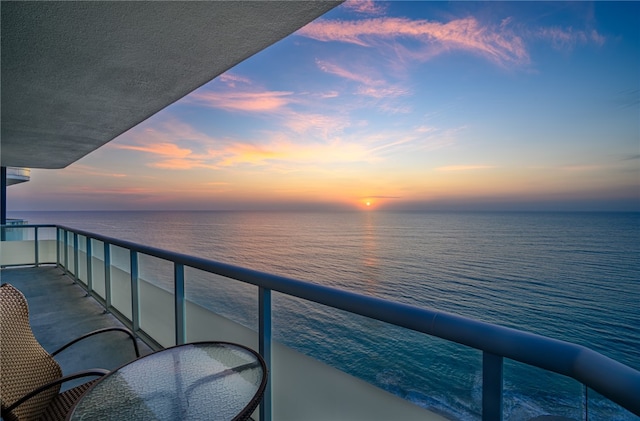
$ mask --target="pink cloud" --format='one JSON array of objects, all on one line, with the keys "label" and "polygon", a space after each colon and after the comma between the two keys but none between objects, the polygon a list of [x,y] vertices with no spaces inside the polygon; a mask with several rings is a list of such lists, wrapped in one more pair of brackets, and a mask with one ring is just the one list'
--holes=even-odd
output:
[{"label": "pink cloud", "polygon": [[236,83],[251,84],[251,80],[245,77],[241,76],[231,73],[227,72],[219,76],[217,79],[218,80],[226,84],[230,87],[236,87]]},{"label": "pink cloud", "polygon": [[378,3],[376,3],[372,0],[348,0],[341,6],[352,11],[363,14],[376,15],[381,15],[386,11],[386,7]]},{"label": "pink cloud", "polygon": [[376,79],[368,75],[364,72],[357,72],[349,70],[336,64],[321,60],[317,60],[316,62],[321,71],[365,85],[357,89],[356,93],[360,95],[369,96],[375,98],[385,98],[401,96],[409,93],[407,89],[394,85],[388,83],[384,80],[380,79]]},{"label": "pink cloud", "polygon": [[297,34],[321,41],[328,42],[332,41],[349,43],[366,47],[379,46],[390,40],[411,39],[420,41],[423,47],[428,47],[427,51],[412,51],[414,58],[428,58],[444,51],[457,49],[473,52],[501,65],[512,64],[522,65],[529,63],[529,57],[522,39],[506,28],[508,21],[497,27],[483,26],[473,17],[453,20],[447,23],[432,22],[424,20],[412,20],[405,18],[378,18],[356,21],[316,21],[300,29]]},{"label": "pink cloud", "polygon": [[279,110],[292,102],[292,92],[274,91],[240,92],[233,91],[229,92],[196,92],[188,98],[191,100],[210,107],[235,111],[260,112],[271,112]]},{"label": "pink cloud", "polygon": [[145,152],[157,155],[169,156],[182,158],[192,154],[190,149],[181,148],[176,145],[172,143],[150,143],[144,146],[136,145],[117,145],[117,148],[121,149],[139,151]]},{"label": "pink cloud", "polygon": [[361,83],[367,85],[381,85],[385,83],[383,80],[375,79],[370,77],[365,74],[353,72],[346,69],[336,64],[321,60],[316,60],[316,63],[321,70],[327,73],[331,74],[350,80]]},{"label": "pink cloud", "polygon": [[237,143],[229,146],[224,150],[226,157],[219,163],[223,167],[234,166],[243,164],[260,165],[279,163],[286,163],[297,168],[303,168],[309,165],[369,161],[372,157],[363,145],[335,140],[325,143],[301,144],[285,138],[274,138],[265,144],[255,145],[244,143]]},{"label": "pink cloud", "polygon": [[[367,96],[375,98],[386,98],[406,95],[410,92],[406,89],[396,86],[380,87],[367,86],[363,87],[360,87],[357,91],[358,94]],[[404,106],[403,109],[407,109]]]}]

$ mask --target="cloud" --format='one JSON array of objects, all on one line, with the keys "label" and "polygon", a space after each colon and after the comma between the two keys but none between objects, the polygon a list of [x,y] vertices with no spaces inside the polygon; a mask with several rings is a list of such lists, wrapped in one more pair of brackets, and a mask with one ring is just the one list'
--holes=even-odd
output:
[{"label": "cloud", "polygon": [[322,60],[316,60],[318,67],[324,72],[364,85],[355,90],[355,94],[381,99],[401,96],[409,94],[408,90],[397,85],[391,84],[382,79],[377,79],[368,75],[366,71],[351,71],[339,65]]},{"label": "cloud", "polygon": [[574,48],[579,44],[584,44],[593,43],[601,47],[606,42],[606,38],[594,30],[589,31],[575,30],[571,27],[566,29],[558,27],[550,27],[548,28],[540,28],[535,31],[533,36],[549,41],[554,48],[561,50],[570,50]]},{"label": "cloud", "polygon": [[380,47],[391,41],[396,41],[395,48],[401,40],[409,40],[418,41],[420,48],[411,50],[406,47],[396,48],[405,58],[425,60],[443,52],[453,50],[463,50],[478,54],[502,66],[509,64],[522,65],[529,63],[529,57],[522,39],[507,28],[509,22],[505,21],[499,26],[482,26],[473,16],[462,19],[456,19],[446,23],[435,22],[424,20],[411,20],[407,18],[375,18],[357,21],[321,20],[313,22],[296,32],[299,35],[325,42],[340,42],[353,44],[365,47]]},{"label": "cloud", "polygon": [[328,114],[321,114],[291,111],[282,112],[278,117],[281,122],[281,126],[291,131],[293,136],[298,135],[305,135],[314,136],[323,140],[328,139],[338,134],[351,124],[347,116],[339,116]]},{"label": "cloud", "polygon": [[236,83],[249,84],[247,85],[253,84],[251,80],[247,78],[230,72],[226,72],[219,76],[216,80],[226,84],[228,86],[234,88],[236,87]]},{"label": "cloud", "polygon": [[450,166],[446,166],[435,168],[435,171],[445,172],[464,171],[470,171],[483,170],[495,168],[495,166],[483,165],[452,165]]},{"label": "cloud", "polygon": [[399,196],[390,196],[378,195],[375,195],[371,196],[365,196],[358,198],[362,200],[367,199],[400,199],[403,197]]},{"label": "cloud", "polygon": [[236,143],[227,147],[223,153],[224,157],[218,165],[225,167],[234,166],[245,164],[258,165],[266,165],[272,163],[289,163],[301,168],[310,165],[344,163],[368,161],[373,158],[365,147],[361,145],[337,140],[328,143],[300,144],[285,138],[280,139],[276,138],[265,144],[257,145],[242,143]]},{"label": "cloud", "polygon": [[383,14],[386,10],[385,6],[372,0],[348,0],[341,6],[344,8],[352,11],[357,13],[371,15],[379,15]]},{"label": "cloud", "polygon": [[84,176],[96,176],[102,178],[120,178],[127,177],[127,174],[119,173],[115,173],[99,170],[93,167],[85,165],[75,164],[71,166],[65,171],[71,172],[78,173]]},{"label": "cloud", "polygon": [[[286,129],[275,132],[262,131],[259,136],[262,140],[259,144],[243,139],[220,139],[209,136],[180,121],[170,120],[156,124],[152,127],[138,127],[128,132],[111,147],[118,149],[142,152],[148,154],[147,167],[172,170],[210,169],[215,170],[241,165],[270,165],[278,162],[280,169],[284,163],[289,168],[299,168],[303,165],[360,162],[373,159],[364,145],[353,144],[342,140],[334,134],[348,124],[348,120],[320,114],[308,114],[285,111],[281,127]],[[183,147],[187,142],[190,147]]]},{"label": "cloud", "polygon": [[144,197],[152,195],[152,191],[146,188],[136,187],[102,187],[94,185],[74,185],[67,188],[66,189],[65,193],[69,195],[80,196],[84,196],[88,194],[95,197],[104,196],[127,196]]},{"label": "cloud", "polygon": [[196,168],[216,169],[215,160],[216,156],[212,145],[223,144],[221,140],[210,136],[195,129],[190,125],[174,119],[170,119],[162,122],[155,122],[151,120],[129,131],[112,143],[112,148],[142,152],[149,155],[147,162],[147,167],[176,170],[186,170]]},{"label": "cloud", "polygon": [[233,91],[227,92],[209,92],[197,92],[189,96],[189,100],[199,104],[214,108],[234,111],[257,112],[274,112],[279,110],[293,101],[293,92],[283,91],[264,91],[242,92]]},{"label": "cloud", "polygon": [[571,172],[585,172],[598,171],[603,169],[604,167],[600,165],[572,165],[568,166],[565,166],[560,168],[561,170]]},{"label": "cloud", "polygon": [[352,72],[336,64],[321,60],[316,60],[316,63],[320,69],[326,73],[332,74],[340,77],[366,85],[381,85],[385,83],[384,80],[378,79],[374,79],[365,74],[361,73]]},{"label": "cloud", "polygon": [[145,152],[157,155],[168,156],[180,158],[183,158],[190,155],[192,151],[189,149],[181,148],[174,144],[164,142],[166,143],[151,143],[143,146],[137,145],[121,145],[115,146],[119,149],[139,151]]}]

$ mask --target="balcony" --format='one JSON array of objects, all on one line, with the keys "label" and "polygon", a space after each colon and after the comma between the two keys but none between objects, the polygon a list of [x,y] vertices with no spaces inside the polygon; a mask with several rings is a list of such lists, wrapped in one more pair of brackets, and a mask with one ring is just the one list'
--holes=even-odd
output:
[{"label": "balcony", "polygon": [[[296,300],[297,316],[304,319],[308,305],[315,303],[406,329],[408,334],[431,335],[478,351],[482,368],[482,392],[479,402],[482,420],[499,420],[504,417],[503,368],[505,359],[528,365],[572,379],[584,393],[575,397],[579,418],[600,419],[589,413],[590,391],[595,391],[636,415],[640,415],[640,401],[636,398],[640,385],[640,373],[584,347],[432,310],[414,307],[188,256],[61,226],[48,225],[34,226],[27,225],[2,229],[22,230],[22,235],[13,235],[14,241],[2,241],[2,281],[12,283],[24,292],[30,303],[38,337],[48,349],[55,346],[58,334],[46,334],[54,313],[69,326],[76,326],[90,314],[101,323],[120,323],[132,329],[148,346],[146,352],[181,343],[205,340],[220,340],[240,343],[258,349],[269,364],[271,384],[255,420],[310,420],[315,419],[378,420],[398,419],[445,420],[435,411],[429,411],[283,345],[272,338],[272,324],[277,315],[273,310],[272,295]],[[198,292],[199,283],[222,294],[230,292],[245,299],[245,303],[239,311],[246,312],[255,323],[241,323],[229,316],[212,310]],[[107,361],[105,369],[117,366],[117,361]],[[115,344],[102,344],[107,349]]]},{"label": "balcony", "polygon": [[7,185],[12,185],[29,181],[30,179],[30,174],[31,170],[28,168],[23,168],[7,167]]}]

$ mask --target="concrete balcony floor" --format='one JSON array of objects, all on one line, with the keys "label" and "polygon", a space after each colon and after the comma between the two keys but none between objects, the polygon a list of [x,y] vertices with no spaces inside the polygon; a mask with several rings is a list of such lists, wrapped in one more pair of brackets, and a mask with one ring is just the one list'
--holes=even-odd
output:
[{"label": "concrete balcony floor", "polygon": [[[9,283],[21,291],[27,299],[33,333],[39,342],[48,352],[52,352],[72,340],[90,331],[102,328],[123,325],[113,315],[104,312],[104,307],[97,302],[60,269],[54,266],[24,268],[5,268],[0,271],[0,283]],[[55,358],[61,366],[65,375],[86,369],[97,368],[112,370],[134,359],[135,354],[131,340],[122,332],[110,332],[97,335],[84,340],[61,352]],[[141,356],[152,352],[151,348],[138,339]],[[77,383],[69,382],[62,386],[65,389]]]}]

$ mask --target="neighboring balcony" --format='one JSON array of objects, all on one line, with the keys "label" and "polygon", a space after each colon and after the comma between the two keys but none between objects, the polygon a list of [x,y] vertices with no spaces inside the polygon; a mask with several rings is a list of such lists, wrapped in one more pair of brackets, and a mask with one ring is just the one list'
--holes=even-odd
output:
[{"label": "neighboring balcony", "polygon": [[30,180],[30,170],[31,169],[27,168],[7,167],[7,184],[8,186],[21,183],[26,182]]}]

